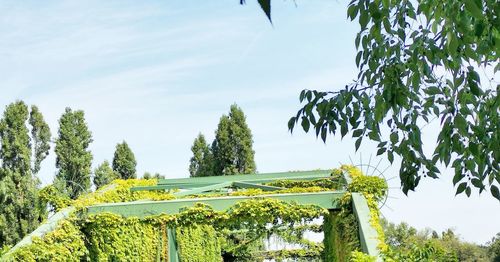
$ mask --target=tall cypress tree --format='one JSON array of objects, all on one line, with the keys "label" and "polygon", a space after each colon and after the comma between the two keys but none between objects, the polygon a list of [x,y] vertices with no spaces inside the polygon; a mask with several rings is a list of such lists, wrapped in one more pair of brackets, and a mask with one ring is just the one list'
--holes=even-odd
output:
[{"label": "tall cypress tree", "polygon": [[132,151],[128,145],[124,140],[123,142],[116,145],[116,147],[112,164],[113,170],[119,174],[120,178],[125,179],[136,178],[136,162],[135,157]]},{"label": "tall cypress tree", "polygon": [[215,133],[215,139],[212,145],[212,149],[215,161],[215,173],[224,175],[243,174],[252,173],[256,171],[256,167],[254,159],[253,141],[251,131],[246,122],[246,118],[241,108],[234,104],[230,108],[229,116],[223,115],[220,120],[218,127]]},{"label": "tall cypress tree", "polygon": [[[0,153],[1,166],[0,171],[0,246],[13,244],[17,242],[25,235],[35,229],[46,216],[46,210],[44,204],[38,199],[38,193],[40,181],[35,175],[39,171],[41,163],[49,153],[50,129],[36,106],[32,106],[30,110],[24,102],[18,101],[7,106],[0,122],[0,140],[1,144]],[[29,133],[28,123],[31,129],[31,138]]]},{"label": "tall cypress tree", "polygon": [[215,139],[212,143],[211,147],[208,146],[203,135],[199,134],[195,140],[191,149],[193,156],[190,160],[189,172],[192,177],[201,176],[245,174],[256,172],[256,165],[254,159],[253,141],[251,131],[246,122],[246,117],[241,109],[234,103],[230,109],[229,115],[223,115],[220,119],[215,135]]},{"label": "tall cypress tree", "polygon": [[84,112],[80,110],[74,111],[67,107],[65,112],[61,117],[59,121],[59,130],[55,148],[56,158],[56,166],[58,169],[55,180],[55,184],[60,186],[59,190],[68,195],[70,198],[75,199],[81,194],[90,190],[90,178],[92,155],[88,147],[93,140],[84,117]]},{"label": "tall cypress tree", "polygon": [[214,175],[214,171],[213,169],[214,165],[214,161],[212,153],[210,148],[206,141],[204,136],[200,133],[196,139],[194,140],[193,145],[191,149],[193,156],[190,160],[189,172],[191,177],[195,177],[208,176]]}]

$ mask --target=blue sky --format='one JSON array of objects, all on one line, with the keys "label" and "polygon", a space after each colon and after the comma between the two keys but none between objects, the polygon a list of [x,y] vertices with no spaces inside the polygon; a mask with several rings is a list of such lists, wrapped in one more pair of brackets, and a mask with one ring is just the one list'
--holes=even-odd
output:
[{"label": "blue sky", "polygon": [[[359,152],[355,154],[352,139],[331,138],[326,145],[312,135],[301,132],[288,133],[286,122],[299,109],[298,94],[303,89],[335,90],[341,88],[356,76],[354,38],[359,26],[346,20],[346,1],[273,1],[273,27],[253,0],[241,7],[238,0],[214,1],[2,1],[0,8],[0,107],[18,99],[39,106],[55,135],[57,131],[57,121],[66,106],[84,110],[94,139],[91,148],[94,155],[93,167],[106,159],[111,160],[116,143],[127,140],[138,160],[138,173],[158,172],[169,177],[187,177],[191,143],[200,131],[212,140],[220,116],[228,111],[231,104],[236,103],[243,108],[254,136],[254,146],[258,171],[263,172],[331,168],[343,163],[366,163],[372,154],[372,162],[377,163],[373,144],[364,144]],[[487,193],[469,198],[454,195],[450,170],[446,171],[440,180],[424,180],[418,190],[407,197],[400,193],[397,175],[397,163],[385,172],[391,186],[391,197],[382,213],[393,222],[406,221],[419,228],[431,227],[440,231],[452,227],[466,240],[484,243],[500,230],[500,205]],[[39,177],[44,185],[51,182],[55,172],[55,159],[53,151],[43,164]],[[435,144],[436,123],[424,129],[424,142],[428,151]],[[384,159],[381,166],[389,166]]]}]

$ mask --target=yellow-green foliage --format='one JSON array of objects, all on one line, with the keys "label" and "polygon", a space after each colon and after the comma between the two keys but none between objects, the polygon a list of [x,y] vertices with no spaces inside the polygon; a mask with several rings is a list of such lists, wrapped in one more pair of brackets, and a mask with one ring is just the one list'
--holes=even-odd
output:
[{"label": "yellow-green foliage", "polygon": [[351,254],[351,261],[362,262],[376,262],[376,258],[365,253],[357,251],[353,251]]},{"label": "yellow-green foliage", "polygon": [[58,211],[65,207],[69,206],[70,205],[72,201],[69,197],[62,194],[56,188],[54,185],[48,185],[40,190],[39,192],[39,196],[41,200],[45,203],[49,203],[54,211]]},{"label": "yellow-green foliage", "polygon": [[[302,225],[316,218],[323,216],[331,220],[334,228],[329,228],[325,223],[325,236],[334,229],[339,237],[334,241],[333,246],[337,247],[342,243],[343,258],[352,251],[359,249],[359,241],[357,237],[357,223],[350,206],[350,193],[343,198],[342,210],[332,218],[324,209],[314,206],[300,205],[267,198],[255,198],[237,203],[224,212],[216,211],[204,204],[198,204],[177,214],[164,214],[143,219],[123,217],[107,213],[63,221],[56,230],[48,234],[42,239],[36,239],[32,244],[17,250],[11,256],[14,261],[35,261],[34,258],[47,258],[51,261],[63,260],[68,261],[152,261],[168,259],[167,228],[177,228],[177,238],[182,261],[220,261],[221,253],[237,255],[250,255],[245,247],[269,232],[283,226],[290,228]],[[100,203],[123,202],[141,200],[166,200],[175,198],[170,192],[158,191],[130,191],[130,187],[156,185],[156,180],[117,180],[95,192],[81,197],[69,203],[66,199],[54,198],[50,199],[50,188],[46,190],[47,199],[57,210],[69,204],[80,210],[88,206]],[[357,174],[358,170],[343,165],[342,170],[334,170],[332,179],[323,179],[312,181],[281,181],[279,185],[287,189],[268,192],[257,189],[240,190],[229,194],[250,196],[268,194],[314,192],[339,189],[337,182],[343,170],[349,172],[355,184],[349,190],[365,190],[371,209],[381,190],[377,190],[378,181]],[[305,249],[275,254],[279,258],[286,256],[316,256],[323,250],[322,246],[304,242]],[[227,232],[244,228],[247,236],[244,242],[236,242],[228,238]],[[222,195],[216,193],[203,196],[209,197]],[[51,253],[51,251],[66,248],[58,253]],[[325,251],[334,249],[325,245]],[[374,213],[374,218],[378,218],[378,213]],[[306,247],[314,248],[314,253]],[[55,254],[68,254],[61,257]]]},{"label": "yellow-green foliage", "polygon": [[55,230],[47,234],[42,238],[35,237],[32,241],[32,244],[24,246],[18,249],[10,256],[6,258],[1,258],[7,261],[20,261],[27,262],[42,261],[46,262],[57,261],[78,261],[87,256],[87,250],[84,241],[85,238],[79,227],[75,224],[76,218],[74,218],[62,221]]},{"label": "yellow-green foliage", "polygon": [[[348,261],[359,262],[372,261],[376,259],[360,252],[360,243],[358,237],[358,225],[352,209],[351,192],[361,193],[366,198],[370,212],[370,225],[377,231],[379,239],[379,243],[378,247],[382,255],[388,248],[384,241],[384,234],[379,219],[378,201],[382,200],[386,193],[388,188],[385,180],[379,177],[365,176],[358,167],[347,165],[342,165],[339,169],[335,169],[332,174],[337,176],[346,171],[353,181],[347,186],[348,193],[341,200],[341,210],[326,217],[324,226],[325,238],[325,253],[324,251],[325,261]],[[331,228],[326,224],[331,222]]]},{"label": "yellow-green foliage", "polygon": [[109,213],[103,213],[91,216],[85,221],[85,225],[82,229],[85,234],[88,245],[89,257],[91,261],[124,261],[128,260],[141,261],[155,261],[158,255],[164,254],[160,250],[164,248],[163,245],[161,228],[137,218],[123,218],[117,215]]},{"label": "yellow-green foliage", "polygon": [[195,224],[187,227],[180,227],[176,230],[179,253],[182,261],[189,262],[221,262],[221,247],[215,229],[209,225],[199,225]]},{"label": "yellow-green foliage", "polygon": [[278,180],[265,184],[271,186],[287,188],[308,188],[315,187],[326,188],[332,190],[336,190],[341,189],[343,184],[341,180],[337,178],[323,178],[322,179],[318,179],[307,181],[309,180]]},{"label": "yellow-green foliage", "polygon": [[341,211],[330,211],[328,215],[324,216],[324,226],[323,224],[324,232],[324,261],[337,261],[341,262],[348,261],[351,255],[351,252],[359,250],[361,246],[358,235],[358,223],[351,206],[351,197],[348,192],[341,200]]},{"label": "yellow-green foliage", "polygon": [[130,188],[137,186],[151,186],[156,185],[157,181],[156,179],[132,179],[122,180],[115,180],[110,184],[92,193],[82,196],[74,201],[72,204],[78,208],[83,208],[92,205],[103,203],[128,202],[140,200],[168,200],[176,198],[169,192],[159,191],[131,191]]}]

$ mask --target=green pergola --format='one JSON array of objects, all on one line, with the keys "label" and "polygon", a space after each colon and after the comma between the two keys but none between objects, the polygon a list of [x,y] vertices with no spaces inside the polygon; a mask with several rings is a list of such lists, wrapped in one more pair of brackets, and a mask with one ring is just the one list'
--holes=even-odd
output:
[{"label": "green pergola", "polygon": [[[256,188],[265,191],[272,191],[284,189],[280,187],[266,185],[264,184],[278,180],[312,180],[331,177],[331,170],[317,170],[316,171],[271,173],[243,175],[221,176],[169,179],[160,179],[155,186],[132,187],[130,191],[155,190],[174,190],[177,197],[191,196],[192,197],[160,201],[154,201],[144,200],[131,202],[109,203],[88,206],[80,216],[109,212],[126,217],[142,217],[164,214],[176,214],[198,203],[203,203],[211,206],[214,210],[223,211],[240,201],[256,198],[271,198],[294,203],[308,205],[315,205],[333,211],[340,210],[339,199],[347,192],[343,190],[300,193],[275,193],[253,196],[233,196],[207,197],[203,195],[216,192],[223,193],[236,188]],[[353,209],[358,222],[360,240],[363,252],[378,258],[377,239],[377,234],[375,230],[370,224],[370,212],[365,198],[360,194],[352,192],[352,199]],[[42,236],[54,229],[59,221],[69,216],[69,214],[75,210],[71,207],[58,212],[31,234],[16,245],[11,251],[23,245],[30,244],[32,236]],[[169,258],[171,262],[179,262],[179,255],[176,242],[175,230],[171,228],[168,232]],[[350,177],[345,172],[344,183],[350,183]]]}]

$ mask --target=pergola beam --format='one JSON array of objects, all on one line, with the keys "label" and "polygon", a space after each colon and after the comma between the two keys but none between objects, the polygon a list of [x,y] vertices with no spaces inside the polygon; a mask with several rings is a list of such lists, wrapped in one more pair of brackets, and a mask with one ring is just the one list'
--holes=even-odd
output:
[{"label": "pergola beam", "polygon": [[260,189],[264,191],[273,191],[285,189],[286,188],[272,186],[257,184],[245,182],[233,182],[233,186],[241,188],[251,188]]},{"label": "pergola beam", "polygon": [[91,206],[87,208],[87,214],[95,214],[103,212],[109,212],[121,215],[125,217],[136,217],[143,218],[149,216],[164,214],[176,214],[180,212],[185,208],[191,207],[198,203],[203,203],[209,205],[216,211],[222,211],[226,210],[235,204],[241,201],[258,198],[268,198],[277,199],[283,201],[306,205],[315,205],[327,209],[336,209],[340,208],[338,200],[346,193],[342,191],[324,191],[326,192],[302,193],[275,194],[252,196],[233,196],[206,198],[190,198],[159,201],[149,201],[130,203],[130,202],[102,204]]},{"label": "pergola beam", "polygon": [[216,184],[203,187],[200,187],[189,190],[177,192],[173,195],[178,197],[181,196],[194,195],[209,191],[215,190],[231,186],[233,184],[230,182],[226,182],[224,183]]},{"label": "pergola beam", "polygon": [[196,177],[186,178],[168,179],[158,179],[158,185],[162,185],[167,184],[167,185],[178,184],[211,184],[209,183],[215,184],[225,182],[232,182],[243,181],[247,182],[256,181],[270,181],[286,179],[315,179],[329,177],[331,176],[331,170],[318,170],[314,171],[289,172],[271,173],[254,174],[236,175],[218,176]]}]

